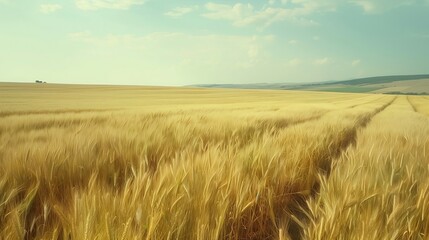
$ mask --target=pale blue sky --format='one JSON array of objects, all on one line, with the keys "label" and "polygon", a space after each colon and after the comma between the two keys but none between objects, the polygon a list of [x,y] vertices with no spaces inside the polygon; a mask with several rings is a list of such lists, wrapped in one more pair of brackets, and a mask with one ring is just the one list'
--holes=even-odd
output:
[{"label": "pale blue sky", "polygon": [[350,1],[328,0],[311,1],[307,0],[209,1],[179,0],[66,0],[62,1],[44,0],[0,0],[0,82],[32,82],[37,79],[49,82],[68,83],[92,83],[158,85],[180,85],[210,83],[255,83],[306,82],[348,79],[367,76],[429,73],[429,0],[380,0],[376,1],[354,0]]}]

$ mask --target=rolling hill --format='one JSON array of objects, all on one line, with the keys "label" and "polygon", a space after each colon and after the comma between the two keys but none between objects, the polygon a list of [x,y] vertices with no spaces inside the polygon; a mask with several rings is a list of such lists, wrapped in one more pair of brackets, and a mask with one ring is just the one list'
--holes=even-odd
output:
[{"label": "rolling hill", "polygon": [[280,83],[240,84],[215,84],[193,85],[197,87],[220,88],[232,88],[255,89],[274,89],[297,90],[322,91],[329,92],[339,92],[362,93],[373,93],[396,94],[423,95],[429,94],[429,74],[423,75],[406,75],[384,76],[371,77],[340,81],[334,81],[315,83],[298,84],[288,83]]}]

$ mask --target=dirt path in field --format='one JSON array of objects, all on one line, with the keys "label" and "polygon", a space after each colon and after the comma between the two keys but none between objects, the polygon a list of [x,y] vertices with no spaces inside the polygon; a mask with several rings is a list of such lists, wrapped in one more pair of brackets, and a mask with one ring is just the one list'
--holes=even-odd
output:
[{"label": "dirt path in field", "polygon": [[[315,161],[322,163],[326,162],[330,164],[328,164],[319,166],[321,174],[328,178],[330,174],[333,169],[331,169],[331,162],[340,157],[342,153],[352,146],[356,144],[359,131],[365,129],[374,117],[383,111],[388,107],[394,103],[397,98],[398,97],[394,97],[391,101],[374,110],[374,111],[367,114],[362,115],[357,118],[356,123],[352,128],[348,129],[340,143],[336,148],[334,152],[328,157],[330,161],[326,161],[326,159],[322,159],[319,161]],[[309,198],[315,198],[319,192],[320,188],[320,183],[316,182],[313,186],[310,194],[306,196],[302,195],[295,197],[294,202],[297,204],[290,209],[291,214],[295,217],[297,221],[292,221],[289,225],[287,230],[289,235],[292,239],[302,239],[302,234],[303,230],[302,223],[308,221],[308,216],[303,212],[308,212],[308,208],[306,203]]]}]

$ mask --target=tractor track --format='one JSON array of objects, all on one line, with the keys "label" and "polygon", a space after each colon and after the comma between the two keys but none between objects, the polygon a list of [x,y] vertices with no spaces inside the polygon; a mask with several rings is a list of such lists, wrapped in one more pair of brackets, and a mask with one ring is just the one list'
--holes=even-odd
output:
[{"label": "tractor track", "polygon": [[361,104],[357,104],[347,107],[350,109],[352,109],[356,107],[372,103],[376,102],[384,98],[384,96],[382,97],[368,101]]},{"label": "tractor track", "polygon": [[[344,133],[340,142],[336,147],[336,148],[330,155],[322,156],[321,159],[315,161],[318,163],[323,163],[319,167],[321,174],[328,178],[330,174],[333,169],[331,169],[331,162],[340,157],[342,153],[346,151],[350,147],[356,145],[357,140],[359,131],[365,129],[374,117],[383,111],[388,107],[394,103],[397,98],[398,97],[394,97],[391,101],[385,104],[371,112],[358,117],[355,125]],[[310,193],[306,195],[301,194],[296,196],[292,202],[297,203],[290,208],[291,215],[295,217],[299,222],[291,221],[288,227],[287,231],[291,239],[295,239],[299,240],[302,239],[302,231],[303,233],[302,223],[308,221],[308,216],[303,212],[308,212],[308,207],[306,203],[309,198],[314,198],[318,195],[320,188],[320,182],[317,181],[313,186]],[[328,164],[323,164],[324,163],[330,163]]]},{"label": "tractor track", "polygon": [[419,113],[419,112],[416,107],[409,98],[409,96],[406,97],[406,98],[408,102],[412,108],[414,112]]}]

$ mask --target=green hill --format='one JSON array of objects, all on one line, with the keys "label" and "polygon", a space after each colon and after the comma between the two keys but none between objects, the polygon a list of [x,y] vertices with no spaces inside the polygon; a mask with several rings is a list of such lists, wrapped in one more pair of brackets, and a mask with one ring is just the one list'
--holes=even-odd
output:
[{"label": "green hill", "polygon": [[296,90],[316,91],[337,92],[366,93],[402,94],[425,95],[429,94],[429,74],[420,75],[406,75],[384,76],[369,77],[349,80],[316,83],[296,84],[280,83],[240,84],[217,84],[193,85],[196,87],[219,88],[231,88],[254,89],[273,89]]},{"label": "green hill", "polygon": [[407,81],[412,80],[429,79],[429,74],[425,75],[404,75],[386,76],[382,76],[363,78],[334,82],[338,84],[355,85],[368,84],[372,84],[379,83],[377,84],[385,83],[389,83],[397,81]]}]

